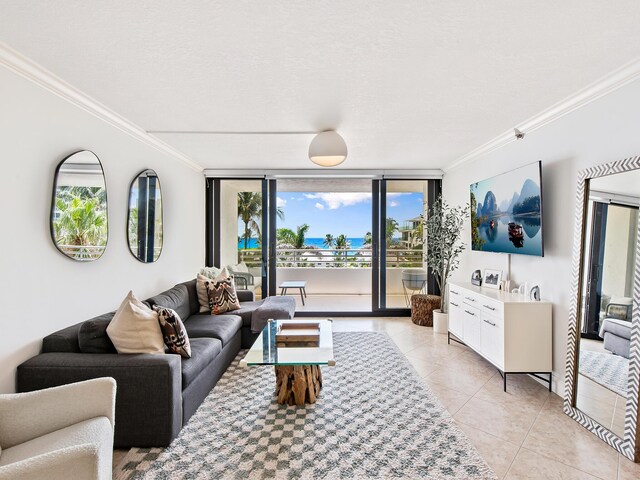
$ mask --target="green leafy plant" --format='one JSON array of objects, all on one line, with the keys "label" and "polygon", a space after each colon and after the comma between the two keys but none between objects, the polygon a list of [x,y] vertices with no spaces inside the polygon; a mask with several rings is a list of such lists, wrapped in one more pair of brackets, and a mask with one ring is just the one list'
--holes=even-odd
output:
[{"label": "green leafy plant", "polygon": [[[244,250],[248,248],[254,235],[260,240],[260,223],[262,216],[262,194],[253,192],[238,192],[238,217],[243,223],[243,233],[241,237],[244,243]],[[284,212],[281,207],[277,207],[276,214],[280,220],[284,220]]]},{"label": "green leafy plant", "polygon": [[423,222],[427,241],[427,251],[425,255],[425,261],[432,271],[443,297],[442,306],[442,312],[447,314],[447,282],[449,277],[459,266],[459,257],[466,247],[460,240],[463,225],[469,214],[469,205],[463,206],[451,207],[439,196],[434,203],[428,210],[426,218]]},{"label": "green leafy plant", "polygon": [[326,234],[323,243],[324,246],[329,249],[333,248],[335,241],[334,236],[331,234]]},{"label": "green leafy plant", "polygon": [[[55,204],[57,212],[57,218],[53,223],[54,234],[58,245],[62,248],[67,247],[88,247],[95,246],[105,248],[107,239],[107,215],[100,198],[100,194],[88,196],[84,198],[72,190],[61,191],[56,194]],[[73,256],[83,256],[87,254],[83,249],[72,249],[69,253]]]}]

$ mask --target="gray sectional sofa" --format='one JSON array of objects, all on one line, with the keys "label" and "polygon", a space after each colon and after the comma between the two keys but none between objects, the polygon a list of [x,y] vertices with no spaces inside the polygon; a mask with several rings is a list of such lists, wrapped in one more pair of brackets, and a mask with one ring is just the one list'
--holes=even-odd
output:
[{"label": "gray sectional sofa", "polygon": [[[21,393],[99,377],[113,377],[117,383],[114,447],[136,447],[168,446],[217,382],[241,348],[249,348],[259,333],[251,330],[252,316],[262,306],[264,301],[254,301],[253,291],[237,291],[242,307],[231,314],[218,315],[200,314],[195,280],[179,284],[145,301],[151,306],[159,305],[175,309],[183,320],[190,339],[192,355],[189,359],[172,354],[159,355],[145,354],[126,355],[117,353],[105,330],[115,311],[66,328],[43,338],[42,353],[28,360],[17,368],[17,390]],[[277,297],[280,318],[293,318],[296,302],[290,297]]]}]

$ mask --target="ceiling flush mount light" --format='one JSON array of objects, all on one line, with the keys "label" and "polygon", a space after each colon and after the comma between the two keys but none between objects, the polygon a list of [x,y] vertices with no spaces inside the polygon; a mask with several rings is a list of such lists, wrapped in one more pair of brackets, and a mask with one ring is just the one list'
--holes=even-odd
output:
[{"label": "ceiling flush mount light", "polygon": [[315,136],[310,145],[309,150],[309,157],[312,162],[323,167],[333,167],[343,163],[347,156],[347,147],[343,138],[336,131],[326,131]]}]

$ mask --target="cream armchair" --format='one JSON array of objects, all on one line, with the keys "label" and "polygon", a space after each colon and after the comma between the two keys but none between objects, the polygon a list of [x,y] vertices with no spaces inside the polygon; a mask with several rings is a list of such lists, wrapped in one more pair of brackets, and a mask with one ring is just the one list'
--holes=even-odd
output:
[{"label": "cream armchair", "polygon": [[100,378],[27,393],[0,395],[0,480],[35,480],[39,479],[54,480],[87,480],[91,479],[106,480],[112,478],[112,460],[116,383],[113,378]]}]

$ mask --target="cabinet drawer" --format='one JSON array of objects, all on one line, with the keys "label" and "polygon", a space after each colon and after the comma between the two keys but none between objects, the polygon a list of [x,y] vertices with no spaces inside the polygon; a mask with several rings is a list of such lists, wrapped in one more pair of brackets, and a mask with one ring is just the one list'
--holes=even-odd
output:
[{"label": "cabinet drawer", "polygon": [[449,331],[455,335],[459,340],[464,340],[464,312],[459,302],[450,298],[449,305]]},{"label": "cabinet drawer", "polygon": [[504,331],[502,318],[494,317],[485,314],[481,314],[481,338],[482,354],[493,363],[500,368],[504,368]]},{"label": "cabinet drawer", "polygon": [[481,316],[479,310],[464,304],[462,309],[464,313],[464,327],[463,325],[464,333],[464,340],[466,344],[477,351],[481,351]]},{"label": "cabinet drawer", "polygon": [[461,293],[462,299],[463,302],[475,308],[479,307],[483,298],[475,293],[471,292],[467,290],[463,290]]},{"label": "cabinet drawer", "polygon": [[450,299],[456,299],[462,302],[461,295],[463,293],[463,289],[454,285],[449,285],[449,289]]},{"label": "cabinet drawer", "polygon": [[479,306],[482,311],[491,315],[494,316],[502,317],[504,309],[501,302],[490,299],[485,297],[478,299]]}]

